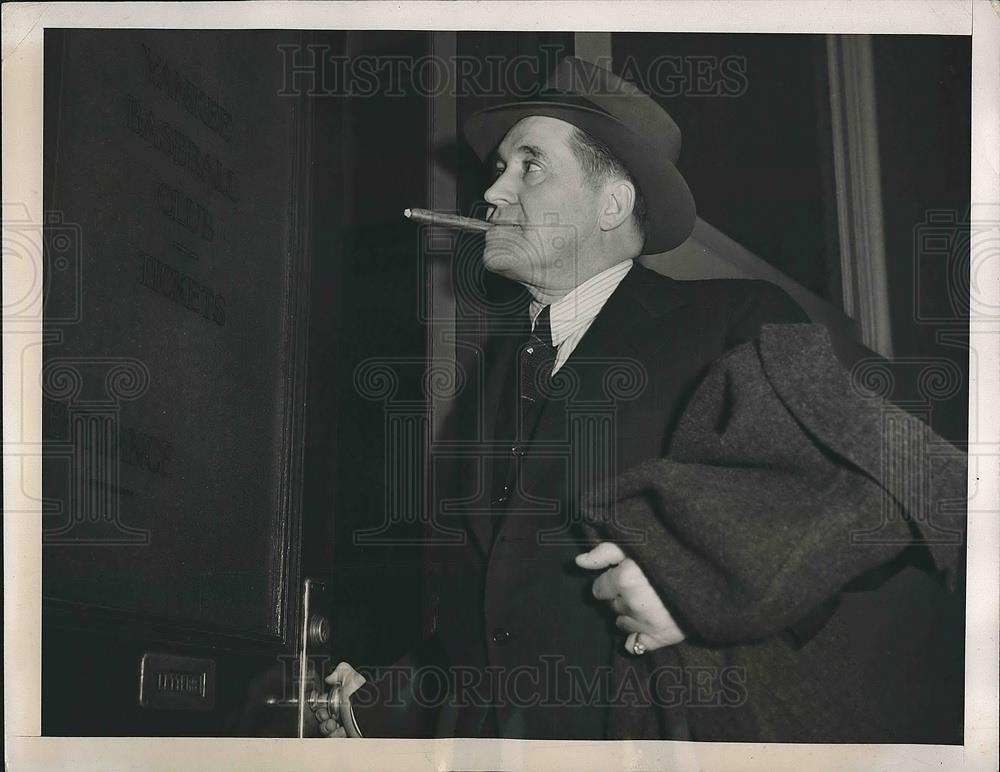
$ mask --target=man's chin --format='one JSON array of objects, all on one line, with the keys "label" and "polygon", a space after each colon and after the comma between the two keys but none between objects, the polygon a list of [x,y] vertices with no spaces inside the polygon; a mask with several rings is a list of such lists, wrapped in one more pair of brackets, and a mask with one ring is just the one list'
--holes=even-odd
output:
[{"label": "man's chin", "polygon": [[490,255],[487,251],[483,256],[482,262],[485,269],[490,272],[516,282],[523,283],[525,278],[523,275],[523,265],[512,259],[510,254],[506,253],[498,255]]},{"label": "man's chin", "polygon": [[511,229],[501,234],[487,234],[482,257],[483,266],[492,272],[516,279],[518,274],[523,273],[526,266],[532,263],[535,256],[529,245],[522,238],[514,238],[514,230],[520,236],[520,229]]},{"label": "man's chin", "polygon": [[483,253],[482,262],[485,269],[491,272],[506,276],[513,266],[509,259],[509,255],[491,255],[488,250]]}]

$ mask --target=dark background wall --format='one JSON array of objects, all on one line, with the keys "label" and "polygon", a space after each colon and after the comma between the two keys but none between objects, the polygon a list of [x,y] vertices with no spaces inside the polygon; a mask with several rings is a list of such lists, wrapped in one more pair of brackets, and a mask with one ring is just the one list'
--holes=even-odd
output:
[{"label": "dark background wall", "polygon": [[699,216],[824,299],[840,304],[840,277],[835,215],[836,205],[832,195],[832,158],[823,35],[742,34],[619,33],[612,35],[614,70],[651,94],[676,119],[683,136],[679,167],[692,189]]},{"label": "dark background wall", "polygon": [[968,340],[970,257],[968,221],[971,190],[971,39],[966,37],[916,36],[875,36],[873,44],[877,97],[888,278],[890,285],[890,313],[895,356],[916,359],[942,358],[960,370],[962,381],[935,402],[931,421],[937,432],[958,443],[967,437],[968,395]]}]

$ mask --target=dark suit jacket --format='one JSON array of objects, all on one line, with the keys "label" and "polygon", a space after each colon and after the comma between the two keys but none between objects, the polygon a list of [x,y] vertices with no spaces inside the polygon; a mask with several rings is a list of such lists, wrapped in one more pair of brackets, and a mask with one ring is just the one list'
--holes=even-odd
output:
[{"label": "dark suit jacket", "polygon": [[[452,413],[448,440],[431,451],[436,469],[431,533],[463,533],[464,544],[436,546],[427,552],[437,609],[435,634],[398,663],[402,670],[420,677],[414,682],[399,672],[369,682],[353,699],[360,730],[372,736],[490,736],[541,738],[604,738],[615,710],[612,656],[622,640],[604,606],[590,596],[594,574],[576,568],[572,558],[587,547],[580,525],[579,499],[604,481],[642,461],[662,456],[684,403],[710,364],[732,347],[755,337],[762,323],[805,321],[803,312],[783,291],[765,282],[732,280],[683,282],[666,278],[637,263],[622,281],[556,377],[556,394],[546,402],[534,429],[516,437],[512,423],[496,421],[499,403],[512,395],[515,352],[529,332],[523,305],[486,318],[487,345],[462,349],[458,360],[464,386]],[[520,468],[505,506],[496,506],[498,468],[515,455]],[[449,674],[452,696],[442,704],[439,672]]]},{"label": "dark suit jacket", "polygon": [[[435,505],[428,534],[439,543],[426,551],[435,605],[435,633],[402,659],[397,670],[370,679],[352,698],[358,723],[365,736],[486,736],[577,739],[616,737],[722,739],[765,739],[727,735],[717,728],[727,721],[704,721],[706,705],[700,704],[694,721],[687,707],[672,711],[647,709],[651,658],[627,658],[607,608],[593,599],[590,589],[596,574],[576,568],[572,558],[592,545],[582,526],[582,502],[602,491],[622,472],[665,455],[685,405],[713,362],[741,343],[755,339],[765,322],[805,322],[805,315],[783,291],[765,282],[732,280],[674,281],[636,264],[623,280],[554,380],[554,391],[531,426],[520,426],[503,402],[514,399],[515,355],[528,333],[524,304],[486,319],[487,345],[463,347],[458,360],[463,388],[452,413],[447,439],[433,447]],[[682,704],[700,688],[697,679],[715,672],[719,715],[727,716],[726,697],[741,694],[739,682],[718,688],[719,660],[708,654],[675,673]],[[789,624],[786,639],[808,639],[829,615],[820,607]],[[639,530],[615,534],[621,540],[644,538]],[[824,726],[829,740],[838,740],[836,726]],[[788,643],[786,661],[796,663],[794,645]],[[780,740],[781,728],[767,735]]]}]

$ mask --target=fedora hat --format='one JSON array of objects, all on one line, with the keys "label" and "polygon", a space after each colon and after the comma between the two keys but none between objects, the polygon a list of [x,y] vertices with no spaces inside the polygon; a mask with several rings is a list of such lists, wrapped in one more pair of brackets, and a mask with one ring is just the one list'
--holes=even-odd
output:
[{"label": "fedora hat", "polygon": [[604,143],[627,169],[638,186],[647,204],[646,237],[642,253],[651,254],[666,251],[679,245],[691,234],[695,219],[695,203],[688,186],[676,167],[681,145],[681,131],[667,112],[645,93],[607,70],[573,56],[562,59],[537,96],[480,110],[467,119],[463,127],[464,136],[481,160],[485,161],[510,129],[526,116],[544,116],[564,120]]}]

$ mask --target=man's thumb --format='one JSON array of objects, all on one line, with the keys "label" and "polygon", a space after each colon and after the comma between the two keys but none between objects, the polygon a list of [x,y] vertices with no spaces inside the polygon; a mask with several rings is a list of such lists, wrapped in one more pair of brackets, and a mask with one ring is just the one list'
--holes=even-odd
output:
[{"label": "man's thumb", "polygon": [[603,569],[621,563],[626,557],[622,550],[614,542],[602,542],[588,552],[577,555],[575,561],[578,566],[587,569]]},{"label": "man's thumb", "polygon": [[346,684],[352,675],[356,673],[352,666],[346,662],[341,662],[330,674],[325,677],[325,683],[332,685],[342,685]]}]

